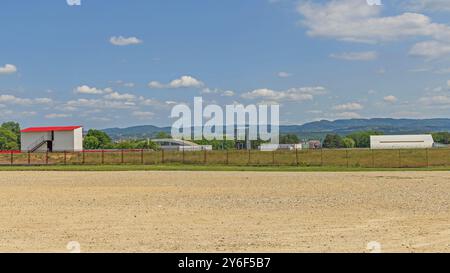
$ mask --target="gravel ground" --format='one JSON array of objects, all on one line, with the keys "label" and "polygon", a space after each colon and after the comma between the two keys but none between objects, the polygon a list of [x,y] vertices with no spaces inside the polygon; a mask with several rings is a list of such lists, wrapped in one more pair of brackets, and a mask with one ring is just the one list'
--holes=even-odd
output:
[{"label": "gravel ground", "polygon": [[298,173],[227,172],[2,172],[0,176],[0,252],[67,252],[66,245],[71,241],[79,241],[82,252],[368,252],[367,243],[374,241],[379,242],[383,252],[450,252],[450,172]]}]

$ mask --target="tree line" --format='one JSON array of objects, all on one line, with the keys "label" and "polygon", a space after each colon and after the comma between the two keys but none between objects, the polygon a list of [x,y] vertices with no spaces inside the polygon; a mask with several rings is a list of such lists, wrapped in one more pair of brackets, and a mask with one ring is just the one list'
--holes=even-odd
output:
[{"label": "tree line", "polygon": [[346,136],[342,136],[337,134],[327,134],[323,142],[323,148],[333,149],[346,148],[370,148],[370,136],[375,135],[383,135],[383,132],[373,131],[364,131],[360,132],[356,132]]},{"label": "tree line", "polygon": [[[100,130],[90,129],[85,136],[83,144],[84,148],[89,150],[108,149],[152,149],[156,150],[160,147],[149,139],[129,139],[117,141],[113,141],[108,134]],[[357,132],[344,136],[337,134],[327,134],[324,139],[322,144],[323,148],[335,149],[344,148],[370,148],[370,135],[383,135],[383,133],[378,131],[364,131]],[[13,121],[1,123],[0,130],[0,151],[13,150],[20,150],[20,124]],[[224,140],[204,140],[192,141],[197,144],[202,145],[211,145],[214,150],[227,150],[234,149],[242,143],[243,145],[244,141]],[[435,142],[448,145],[450,144],[450,132],[437,132],[432,134]],[[301,142],[299,138],[296,134],[284,134],[280,136],[280,144],[297,144]],[[159,139],[171,138],[170,134],[164,132],[156,133],[154,138]],[[256,149],[265,142],[260,140],[251,142],[252,149]]]}]

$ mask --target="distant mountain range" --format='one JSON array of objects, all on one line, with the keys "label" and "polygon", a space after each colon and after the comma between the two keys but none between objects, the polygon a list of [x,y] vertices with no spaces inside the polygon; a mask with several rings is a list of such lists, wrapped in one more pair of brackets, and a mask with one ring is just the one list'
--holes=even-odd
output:
[{"label": "distant mountain range", "polygon": [[[322,138],[329,133],[336,133],[342,135],[346,135],[354,132],[371,130],[380,131],[386,134],[416,134],[445,131],[450,131],[450,119],[443,118],[431,119],[398,119],[377,118],[373,119],[351,119],[330,121],[324,120],[308,123],[301,125],[286,125],[280,126],[280,133],[285,134],[290,133],[298,135],[301,139],[312,138]],[[144,125],[125,128],[110,128],[102,130],[115,139],[122,139],[153,138],[157,133],[161,132],[170,133],[171,127],[159,127],[151,125]]]}]

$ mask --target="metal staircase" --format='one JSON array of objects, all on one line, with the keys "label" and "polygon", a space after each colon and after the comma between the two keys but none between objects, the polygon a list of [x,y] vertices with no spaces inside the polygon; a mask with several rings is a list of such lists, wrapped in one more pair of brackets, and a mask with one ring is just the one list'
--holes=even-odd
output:
[{"label": "metal staircase", "polygon": [[38,150],[42,145],[47,144],[47,143],[52,140],[48,140],[45,136],[43,136],[37,140],[32,144],[28,147],[30,147],[32,148],[28,149],[30,153],[31,151],[32,153]]}]

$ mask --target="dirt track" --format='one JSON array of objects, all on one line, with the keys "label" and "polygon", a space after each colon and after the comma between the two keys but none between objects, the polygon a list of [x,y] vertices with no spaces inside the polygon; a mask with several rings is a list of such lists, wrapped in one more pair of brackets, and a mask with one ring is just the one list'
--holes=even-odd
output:
[{"label": "dirt track", "polygon": [[67,252],[66,246],[69,241],[79,241],[83,252],[302,252],[368,252],[366,244],[374,240],[381,243],[383,252],[450,252],[450,172],[318,173],[192,172],[1,172],[0,177],[0,252]]}]

